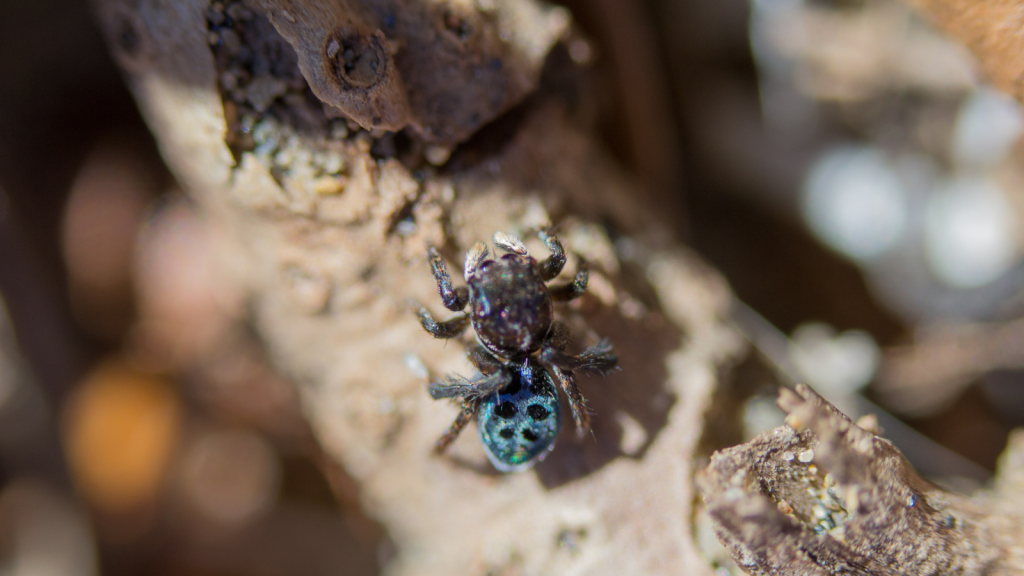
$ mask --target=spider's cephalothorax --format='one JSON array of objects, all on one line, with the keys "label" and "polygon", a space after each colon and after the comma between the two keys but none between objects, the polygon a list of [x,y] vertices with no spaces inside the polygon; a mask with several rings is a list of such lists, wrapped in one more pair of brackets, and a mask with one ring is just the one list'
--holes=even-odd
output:
[{"label": "spider's cephalothorax", "polygon": [[480,343],[495,355],[510,360],[519,360],[538,350],[550,329],[553,319],[553,301],[538,270],[536,261],[528,256],[513,253],[509,253],[496,260],[483,261],[472,274],[467,275],[471,322]]},{"label": "spider's cephalothorax", "polygon": [[495,260],[489,259],[486,246],[479,242],[467,253],[465,268],[466,287],[453,287],[447,268],[436,249],[428,248],[429,262],[445,307],[459,314],[445,322],[437,322],[422,305],[418,312],[423,327],[437,338],[455,338],[472,323],[480,345],[469,350],[469,358],[480,374],[471,379],[451,374],[444,381],[430,384],[432,398],[461,398],[462,411],[447,433],[437,442],[437,451],[443,451],[476,414],[480,438],[492,462],[502,472],[527,468],[549,452],[560,429],[561,417],[555,380],[566,393],[580,435],[589,428],[589,416],[576,383],[575,371],[589,371],[604,374],[617,363],[610,344],[604,339],[575,357],[564,352],[568,342],[568,328],[553,319],[553,301],[569,301],[584,293],[589,277],[583,259],[573,282],[549,287],[546,282],[558,276],[566,262],[565,250],[555,236],[543,229],[539,235],[552,254],[540,262],[531,257],[519,238],[499,232],[494,235],[494,244],[507,253]]}]

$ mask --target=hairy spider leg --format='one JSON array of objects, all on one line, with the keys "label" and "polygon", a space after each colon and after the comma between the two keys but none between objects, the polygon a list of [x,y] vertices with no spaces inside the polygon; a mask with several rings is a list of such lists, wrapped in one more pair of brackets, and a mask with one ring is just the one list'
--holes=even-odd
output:
[{"label": "hairy spider leg", "polygon": [[439,293],[445,307],[450,310],[456,312],[464,310],[469,300],[469,292],[466,286],[453,287],[451,278],[443,259],[435,247],[431,246],[428,249],[428,257],[432,273],[437,283]]},{"label": "hairy spider leg", "polygon": [[474,417],[479,407],[480,399],[469,399],[463,402],[461,411],[447,431],[436,441],[434,451],[438,454],[443,453],[454,441],[465,427]]},{"label": "hairy spider leg", "polygon": [[545,347],[552,348],[561,351],[565,349],[570,343],[570,330],[565,324],[559,321],[554,321],[546,338]]},{"label": "hairy spider leg", "polygon": [[524,256],[528,255],[527,249],[520,239],[513,235],[498,231],[493,236],[492,240],[497,247],[507,252]]},{"label": "hairy spider leg", "polygon": [[461,411],[449,429],[436,443],[435,451],[440,454],[455,440],[462,430],[475,415],[479,407],[481,398],[508,385],[513,376],[507,369],[481,346],[476,344],[466,352],[470,361],[483,377],[471,380],[458,375],[449,375],[444,383],[432,383],[427,390],[434,399],[453,397],[463,399]]},{"label": "hairy spider leg", "polygon": [[577,255],[579,262],[577,274],[572,282],[565,284],[550,286],[549,292],[553,300],[563,302],[572,300],[582,295],[586,290],[589,278],[588,266],[585,260],[582,256]]},{"label": "hairy spider leg", "polygon": [[570,371],[561,369],[556,366],[552,365],[551,369],[568,399],[576,427],[578,436],[581,438],[590,427],[590,414],[587,410],[585,403],[585,399],[579,389],[574,374]]},{"label": "hairy spider leg", "polygon": [[547,228],[543,228],[537,234],[551,253],[549,257],[539,262],[538,267],[541,277],[546,281],[552,280],[560,274],[566,263],[567,258],[563,247],[561,243],[553,233]]},{"label": "hairy spider leg", "polygon": [[482,262],[488,258],[488,249],[484,243],[477,241],[466,254],[464,269],[464,278],[468,281]]},{"label": "hairy spider leg", "polygon": [[616,367],[617,359],[613,352],[611,343],[606,339],[602,339],[576,356],[565,354],[562,350],[564,346],[559,347],[551,343],[542,350],[540,354],[541,361],[564,370],[573,372],[582,371],[604,375]]},{"label": "hairy spider leg", "polygon": [[503,363],[497,360],[486,348],[479,344],[475,344],[467,350],[467,358],[476,369],[482,374],[489,375],[499,370],[504,367]]},{"label": "hairy spider leg", "polygon": [[457,374],[451,374],[445,377],[444,381],[431,383],[428,387],[428,391],[433,399],[452,398],[479,398],[496,392],[504,388],[511,382],[513,375],[508,369],[502,367],[493,373],[470,379]]},{"label": "hairy spider leg", "polygon": [[425,307],[419,306],[417,314],[424,329],[436,338],[450,339],[458,336],[462,334],[470,324],[469,316],[461,312],[450,319],[442,322],[437,322]]},{"label": "hairy spider leg", "polygon": [[578,387],[574,372],[581,371],[605,374],[616,366],[617,358],[613,353],[611,344],[607,339],[603,339],[576,356],[565,354],[557,342],[551,342],[540,352],[540,361],[550,366],[552,371],[569,400],[570,405],[577,428],[577,433],[582,436],[590,425],[590,415],[586,408],[584,398]]}]

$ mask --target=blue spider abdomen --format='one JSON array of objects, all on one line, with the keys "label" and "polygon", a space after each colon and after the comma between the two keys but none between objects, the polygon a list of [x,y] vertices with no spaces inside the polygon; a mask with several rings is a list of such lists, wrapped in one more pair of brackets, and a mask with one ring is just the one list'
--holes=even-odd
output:
[{"label": "blue spider abdomen", "polygon": [[477,425],[481,441],[493,465],[502,472],[518,471],[528,468],[541,459],[551,450],[561,427],[561,413],[556,389],[550,376],[543,367],[524,365],[517,370],[511,383],[499,393],[489,395],[482,400],[477,416]]}]

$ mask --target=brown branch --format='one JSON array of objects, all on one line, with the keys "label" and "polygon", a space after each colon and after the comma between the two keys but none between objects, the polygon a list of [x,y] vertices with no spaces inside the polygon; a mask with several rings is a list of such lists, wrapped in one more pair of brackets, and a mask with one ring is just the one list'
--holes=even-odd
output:
[{"label": "brown branch", "polygon": [[[943,491],[921,479],[892,444],[858,426],[805,385],[798,385],[795,393],[784,389],[778,403],[788,414],[786,426],[765,433],[746,444],[717,453],[697,480],[719,537],[737,563],[750,574],[831,574],[851,572],[861,574],[1023,574],[1024,569],[1018,535],[1024,520],[1017,497],[1010,489],[972,500]],[[1004,485],[1019,475],[1014,464],[1001,470]]]}]

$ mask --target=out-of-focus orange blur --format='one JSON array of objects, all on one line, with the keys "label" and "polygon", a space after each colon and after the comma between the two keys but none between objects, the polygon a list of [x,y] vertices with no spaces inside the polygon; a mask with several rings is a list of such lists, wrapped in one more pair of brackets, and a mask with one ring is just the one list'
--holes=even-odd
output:
[{"label": "out-of-focus orange blur", "polygon": [[141,373],[122,362],[111,361],[95,368],[78,387],[66,403],[63,424],[63,438],[71,473],[79,490],[87,502],[109,513],[124,513],[143,507],[152,507],[165,480],[172,457],[179,441],[184,416],[180,398],[172,383],[158,377]]}]

